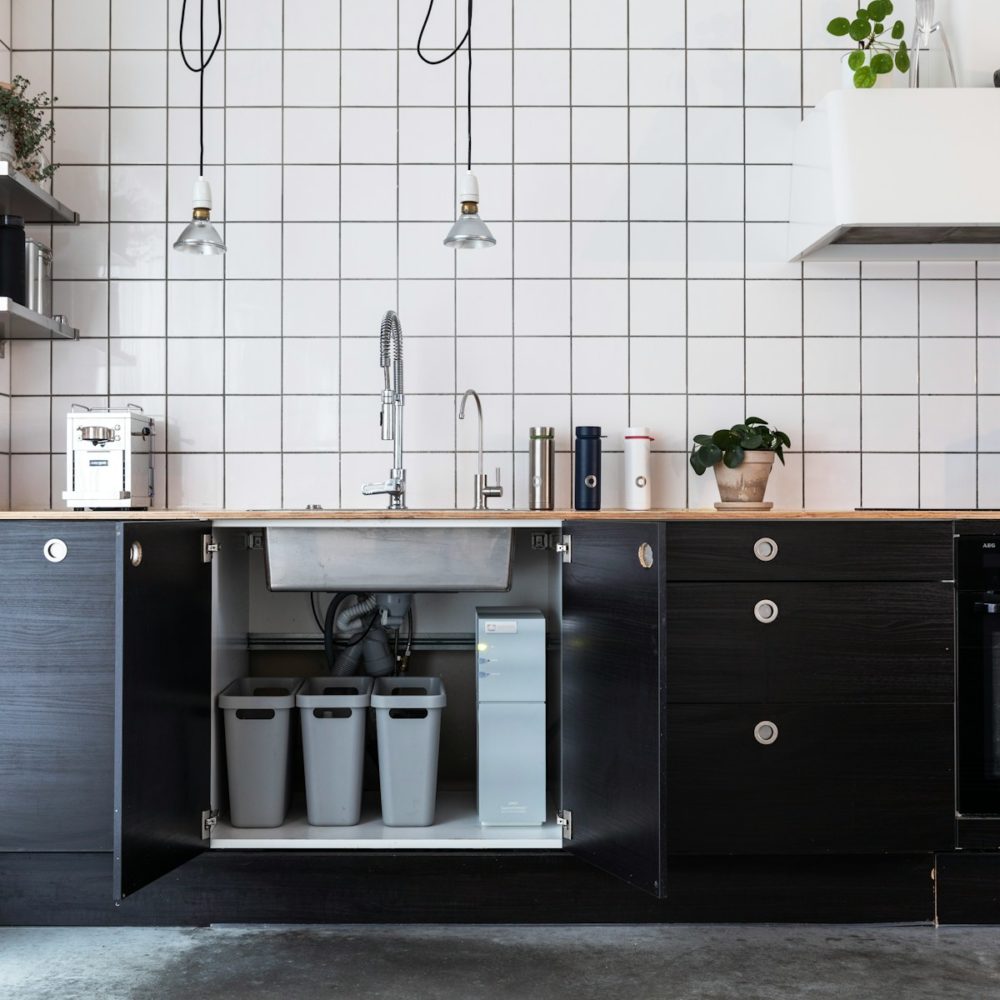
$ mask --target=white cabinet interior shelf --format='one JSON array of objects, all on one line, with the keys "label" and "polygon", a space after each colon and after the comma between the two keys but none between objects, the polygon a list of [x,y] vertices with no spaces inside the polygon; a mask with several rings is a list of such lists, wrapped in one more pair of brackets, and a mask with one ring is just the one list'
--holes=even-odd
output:
[{"label": "white cabinet interior shelf", "polygon": [[435,822],[432,826],[415,828],[387,827],[382,823],[377,801],[366,801],[360,824],[349,827],[322,827],[309,825],[302,809],[293,808],[284,825],[273,829],[234,828],[223,819],[218,822],[211,834],[211,848],[218,849],[288,850],[293,849],[364,850],[515,850],[560,849],[563,845],[562,830],[553,818],[541,826],[525,827],[484,827],[479,824],[474,791],[443,790],[438,794]]},{"label": "white cabinet interior shelf", "polygon": [[0,160],[0,213],[21,216],[27,224],[55,224],[74,225],[79,222],[78,214],[48,193],[39,185],[13,169],[10,163]]},{"label": "white cabinet interior shelf", "polygon": [[70,326],[60,318],[48,317],[29,309],[9,298],[0,297],[0,340],[46,339],[73,340],[78,339],[78,330]]}]

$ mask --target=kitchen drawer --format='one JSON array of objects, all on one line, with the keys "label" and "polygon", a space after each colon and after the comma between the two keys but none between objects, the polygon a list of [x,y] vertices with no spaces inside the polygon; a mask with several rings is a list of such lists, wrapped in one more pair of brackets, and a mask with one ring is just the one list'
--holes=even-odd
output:
[{"label": "kitchen drawer", "polygon": [[782,521],[714,522],[669,522],[666,527],[665,563],[668,581],[939,581],[952,579],[952,522],[887,523],[882,521],[840,522],[786,522]]},{"label": "kitchen drawer", "polygon": [[[953,717],[948,705],[840,705],[810,706],[769,703],[760,705],[673,706],[668,709],[667,766],[668,850],[672,853],[721,854],[899,853],[944,850],[954,848]],[[754,736],[755,727],[766,719],[778,728],[774,743],[763,746]]]},{"label": "kitchen drawer", "polygon": [[812,701],[950,702],[954,700],[953,631],[954,598],[951,585],[940,583],[760,583],[728,584],[675,584],[667,586],[667,696],[673,702]]}]

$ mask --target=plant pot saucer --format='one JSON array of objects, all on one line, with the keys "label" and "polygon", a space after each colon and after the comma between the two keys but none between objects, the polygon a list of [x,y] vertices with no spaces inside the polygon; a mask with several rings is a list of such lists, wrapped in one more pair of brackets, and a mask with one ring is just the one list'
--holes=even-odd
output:
[{"label": "plant pot saucer", "polygon": [[768,501],[756,502],[744,501],[746,502],[729,502],[719,501],[714,504],[715,508],[720,511],[732,511],[736,510],[759,511],[767,511],[773,508],[773,502]]}]

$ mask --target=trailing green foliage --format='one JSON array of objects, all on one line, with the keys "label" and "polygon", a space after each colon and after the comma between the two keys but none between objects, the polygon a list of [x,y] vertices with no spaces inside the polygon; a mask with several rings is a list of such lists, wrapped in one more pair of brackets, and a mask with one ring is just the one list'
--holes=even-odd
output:
[{"label": "trailing green foliage", "polygon": [[789,437],[778,429],[770,427],[766,421],[757,417],[748,416],[743,423],[735,425],[728,429],[721,429],[710,435],[699,434],[694,437],[694,443],[690,457],[690,464],[698,476],[702,475],[711,467],[721,462],[730,469],[735,469],[743,463],[746,451],[773,451],[784,465],[783,449],[791,445]]},{"label": "trailing green foliage", "polygon": [[50,113],[56,99],[49,100],[47,93],[39,93],[31,97],[26,94],[31,82],[17,74],[10,84],[0,85],[0,136],[12,133],[16,157],[15,168],[37,182],[52,177],[58,165],[50,164],[43,165],[40,161],[44,145],[53,138],[55,130]]},{"label": "trailing green foliage", "polygon": [[894,8],[891,0],[871,0],[867,7],[859,7],[852,18],[838,17],[828,22],[827,31],[837,37],[849,37],[859,46],[848,56],[848,64],[854,75],[855,88],[864,89],[874,87],[879,76],[892,73],[894,69],[907,74],[910,68],[910,55],[904,38],[905,26],[902,20],[895,20],[891,27],[886,23]]}]

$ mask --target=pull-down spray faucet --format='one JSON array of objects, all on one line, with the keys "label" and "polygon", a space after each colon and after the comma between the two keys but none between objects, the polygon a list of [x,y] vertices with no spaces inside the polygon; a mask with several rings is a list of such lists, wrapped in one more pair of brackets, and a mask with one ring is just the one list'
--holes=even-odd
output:
[{"label": "pull-down spray faucet", "polygon": [[380,330],[380,364],[384,371],[384,389],[381,395],[381,410],[380,419],[382,439],[394,441],[393,464],[389,479],[382,483],[366,484],[361,488],[364,495],[388,494],[389,498],[389,510],[405,509],[406,474],[403,465],[403,437],[404,371],[401,327],[396,313],[390,309],[383,317]]}]

